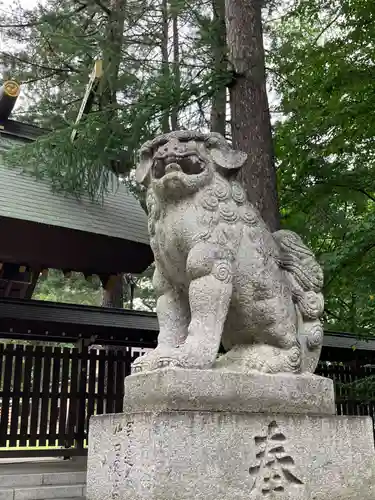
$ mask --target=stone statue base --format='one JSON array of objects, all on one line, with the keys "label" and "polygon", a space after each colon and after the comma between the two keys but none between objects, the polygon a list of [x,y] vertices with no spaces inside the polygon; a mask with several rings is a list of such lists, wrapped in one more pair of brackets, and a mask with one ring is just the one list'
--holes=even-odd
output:
[{"label": "stone statue base", "polygon": [[92,417],[90,427],[88,469],[87,500],[301,500],[369,500],[375,498],[375,455],[371,417],[340,417],[334,415],[332,380],[312,375],[269,375],[257,373],[250,375],[217,371],[163,369],[158,371],[128,376],[125,382],[125,413]]}]

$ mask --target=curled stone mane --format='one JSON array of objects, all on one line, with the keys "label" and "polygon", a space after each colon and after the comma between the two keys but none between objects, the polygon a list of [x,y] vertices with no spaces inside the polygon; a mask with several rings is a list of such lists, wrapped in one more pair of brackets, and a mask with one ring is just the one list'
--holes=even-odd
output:
[{"label": "curled stone mane", "polygon": [[257,218],[256,212],[247,200],[244,190],[239,182],[232,180],[227,180],[215,173],[213,184],[202,190],[198,199],[200,204],[206,212],[211,213],[211,218],[217,222],[223,222],[233,224],[241,221],[248,225],[252,225],[256,222]]},{"label": "curled stone mane", "polygon": [[228,149],[230,148],[229,144],[225,138],[219,134],[213,132],[209,133],[205,133],[197,131],[175,131],[160,135],[152,140],[148,141],[144,144],[140,150],[140,154],[151,153],[157,148],[162,145],[168,142],[169,140],[174,138],[184,142],[193,141],[204,142],[208,148],[214,146],[219,146]]},{"label": "curled stone mane", "polygon": [[248,201],[245,192],[240,183],[234,180],[228,180],[216,173],[212,184],[203,189],[196,200],[203,209],[201,220],[202,231],[196,235],[196,241],[209,241],[217,245],[222,248],[226,256],[232,261],[235,259],[240,242],[243,226],[253,226],[261,222],[257,212]]},{"label": "curled stone mane", "polygon": [[149,187],[147,191],[146,199],[146,203],[148,214],[148,228],[151,240],[155,235],[155,223],[159,220],[161,213],[161,204],[155,195],[151,187]]}]

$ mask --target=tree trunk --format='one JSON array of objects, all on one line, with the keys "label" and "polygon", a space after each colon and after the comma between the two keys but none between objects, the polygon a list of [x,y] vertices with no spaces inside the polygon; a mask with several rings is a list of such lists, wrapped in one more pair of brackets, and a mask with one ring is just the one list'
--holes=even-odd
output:
[{"label": "tree trunk", "polygon": [[103,292],[102,307],[117,308],[123,308],[123,274],[110,276],[107,282],[103,284]]},{"label": "tree trunk", "polygon": [[114,112],[117,100],[116,95],[118,88],[118,77],[122,51],[126,0],[110,0],[109,5],[109,11],[106,26],[106,30],[102,48],[103,66],[103,76],[100,83],[99,91],[100,109],[106,109],[112,106]]},{"label": "tree trunk", "polygon": [[[162,66],[163,84],[166,89],[169,84],[170,74],[168,51],[169,31],[168,2],[168,0],[162,0],[162,4],[161,8],[162,12],[162,31],[161,44]],[[170,116],[169,111],[169,106],[166,106],[162,116],[161,127],[163,133],[168,133],[170,130],[170,125],[169,120]]]},{"label": "tree trunk", "polygon": [[226,94],[227,88],[224,80],[224,76],[227,71],[226,46],[225,6],[225,0],[212,0],[214,28],[212,50],[215,81],[216,88],[214,90],[211,107],[211,131],[220,133],[225,137],[226,129]]},{"label": "tree trunk", "polygon": [[180,103],[180,63],[179,42],[178,19],[179,12],[178,9],[178,2],[171,2],[172,25],[173,33],[173,75],[174,87],[173,91],[174,99],[173,106],[171,112],[171,126],[172,130],[178,130],[179,126],[178,116],[178,112]]},{"label": "tree trunk", "polygon": [[269,108],[266,87],[265,61],[263,44],[261,10],[262,0],[226,0],[226,16],[227,38],[229,53],[229,60],[232,66],[234,78],[230,88],[231,123],[233,147],[248,153],[248,159],[239,175],[251,202],[259,209],[262,216],[272,231],[278,230],[280,224],[275,166]]},{"label": "tree trunk", "polygon": [[[104,44],[102,48],[103,66],[103,76],[100,82],[99,89],[99,107],[107,113],[108,117],[108,133],[110,133],[111,123],[111,118],[116,116],[117,111],[116,107],[117,101],[118,81],[121,58],[125,17],[125,10],[126,0],[109,0],[109,11],[107,20]],[[122,275],[118,275],[109,277],[106,287],[103,282],[103,292],[102,307],[108,307],[123,308],[123,279]],[[115,171],[117,170],[116,162],[112,161],[109,166]]]},{"label": "tree trunk", "polygon": [[[119,308],[123,308],[123,274],[118,275],[104,276],[100,277],[103,287],[103,292],[102,307]],[[108,361],[106,361],[105,366],[104,387],[108,390],[111,385],[113,391],[112,381],[114,380],[114,373],[109,373]],[[111,350],[115,352],[119,351],[126,352],[126,347],[106,345],[104,347],[107,353]]]}]

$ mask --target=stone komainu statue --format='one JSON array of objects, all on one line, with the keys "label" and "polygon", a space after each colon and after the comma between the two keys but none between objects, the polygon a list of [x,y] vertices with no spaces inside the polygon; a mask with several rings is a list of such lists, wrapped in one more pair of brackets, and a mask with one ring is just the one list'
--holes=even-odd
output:
[{"label": "stone komainu statue", "polygon": [[[232,149],[220,134],[182,131],[166,134],[146,143],[140,150],[140,160],[136,172],[137,181],[148,187],[147,202],[151,245],[155,258],[154,286],[158,295],[157,312],[160,329],[157,348],[152,352],[136,360],[132,367],[134,372],[151,370],[167,366],[188,368],[223,369],[247,372],[255,370],[271,373],[284,372],[314,372],[319,358],[324,334],[320,320],[324,306],[322,293],[323,273],[313,254],[294,232],[283,230],[271,233],[258,212],[249,202],[242,187],[235,179],[235,175],[245,162],[246,154]],[[221,341],[228,353],[217,357]]]}]

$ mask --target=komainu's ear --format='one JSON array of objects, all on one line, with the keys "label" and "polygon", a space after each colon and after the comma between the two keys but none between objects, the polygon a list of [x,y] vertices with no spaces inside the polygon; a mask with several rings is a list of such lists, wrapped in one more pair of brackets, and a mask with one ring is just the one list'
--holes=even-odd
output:
[{"label": "komainu's ear", "polygon": [[135,177],[136,175],[136,181],[140,184],[146,185],[146,187],[149,183],[149,176],[153,161],[151,154],[144,153],[142,154],[141,152],[140,159],[140,160],[136,168]]},{"label": "komainu's ear", "polygon": [[216,164],[218,166],[222,169],[228,171],[232,171],[239,170],[243,166],[246,161],[247,157],[247,153],[231,149],[230,147],[226,148],[222,146],[213,146],[210,150],[211,157]]}]

